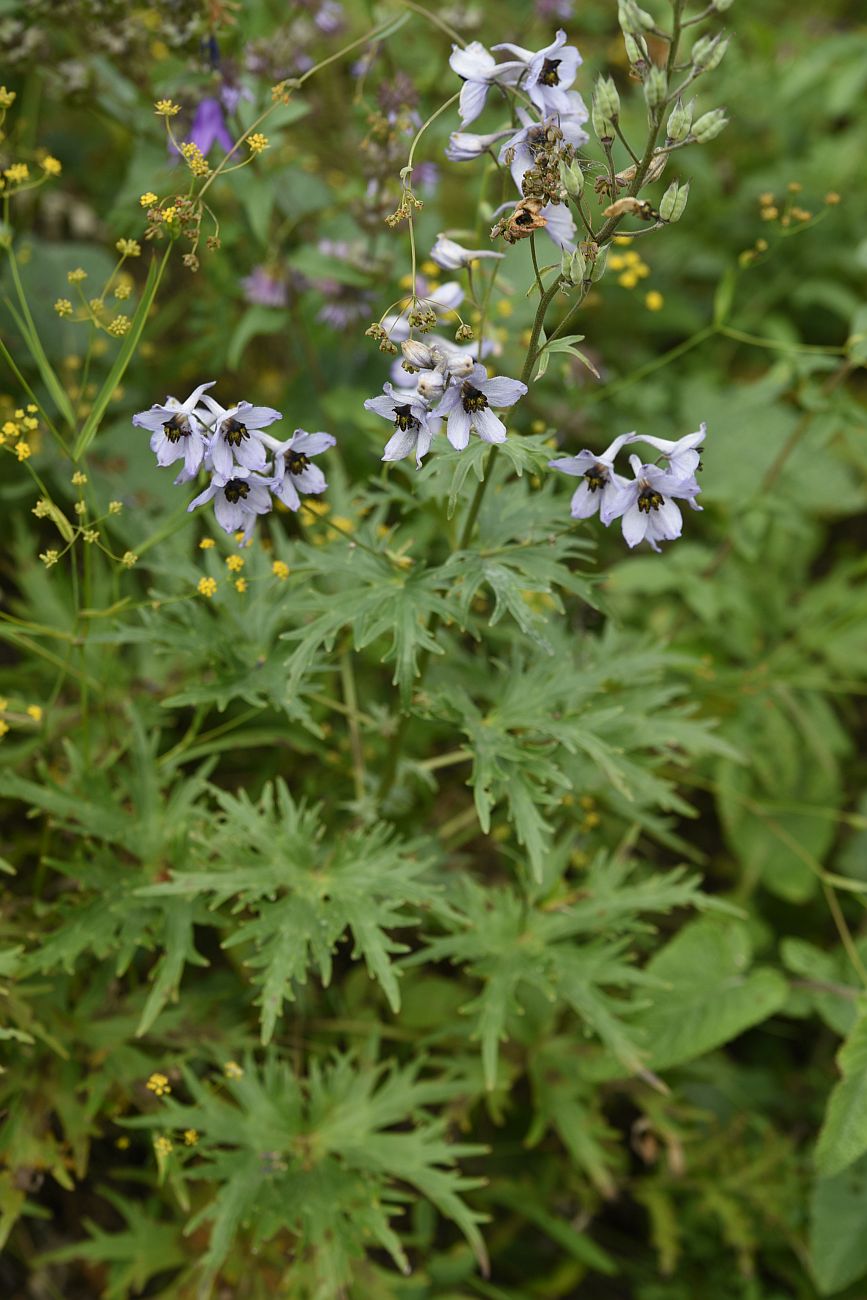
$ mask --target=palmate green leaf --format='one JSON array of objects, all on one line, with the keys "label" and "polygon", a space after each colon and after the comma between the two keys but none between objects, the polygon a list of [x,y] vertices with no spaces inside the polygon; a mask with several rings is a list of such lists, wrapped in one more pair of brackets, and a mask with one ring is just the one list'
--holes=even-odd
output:
[{"label": "palmate green leaf", "polygon": [[532,1123],[525,1139],[527,1147],[536,1147],[549,1130],[556,1132],[576,1166],[585,1172],[602,1196],[609,1199],[616,1194],[616,1184],[612,1170],[622,1159],[617,1146],[619,1135],[606,1121],[601,1109],[602,1101],[600,1090],[594,1088],[576,1067],[577,1047],[574,1038],[564,1036],[549,1039],[533,1052],[529,1062],[529,1073],[532,1084],[534,1103]]},{"label": "palmate green leaf", "polygon": [[[705,917],[690,922],[647,964],[647,975],[656,983],[649,996],[650,1005],[637,1012],[630,1026],[634,1041],[650,1067],[656,1070],[670,1068],[703,1055],[781,1010],[789,993],[786,980],[775,970],[768,968],[751,969],[751,944],[746,923],[727,917]],[[598,1077],[611,1077],[602,1066]]]},{"label": "palmate green leaf", "polygon": [[821,1295],[828,1296],[837,1293],[867,1275],[867,1156],[862,1156],[858,1161],[834,1176],[817,1178],[813,1187],[810,1206],[809,1246],[812,1269]]},{"label": "palmate green leaf", "polygon": [[329,651],[341,629],[350,627],[357,651],[384,637],[390,641],[380,661],[394,664],[393,684],[398,685],[403,706],[408,705],[418,669],[418,659],[422,650],[439,655],[443,651],[427,628],[432,615],[447,618],[454,615],[454,609],[439,592],[437,573],[420,565],[409,570],[396,567],[386,556],[372,555],[366,549],[329,548],[326,562],[329,590],[316,590],[311,584],[296,594],[295,607],[296,617],[310,619],[303,627],[283,633],[282,639],[299,643],[285,665],[288,670],[287,691],[298,691],[305,674],[317,664],[323,651]]},{"label": "palmate green leaf", "polygon": [[91,1264],[105,1266],[107,1270],[107,1285],[99,1292],[103,1300],[124,1300],[131,1295],[142,1294],[150,1280],[160,1274],[176,1270],[189,1263],[179,1224],[158,1219],[158,1202],[152,1199],[143,1206],[141,1201],[132,1201],[103,1186],[99,1192],[125,1220],[126,1227],[118,1231],[107,1231],[85,1216],[81,1223],[89,1235],[87,1239],[42,1254],[38,1261],[44,1265],[82,1260]]},{"label": "palmate green leaf", "polygon": [[573,1012],[589,1034],[606,1046],[626,1072],[640,1071],[650,1050],[632,1029],[640,1011],[629,990],[642,986],[642,1003],[647,999],[646,987],[660,987],[660,979],[639,969],[630,936],[645,929],[647,912],[666,912],[676,907],[705,904],[696,881],[679,870],[643,883],[629,879],[628,868],[600,859],[589,873],[580,901],[548,909],[541,898],[530,904],[514,888],[485,888],[469,880],[461,881],[442,920],[446,935],[429,938],[426,948],[408,959],[408,966],[443,959],[463,966],[482,986],[478,996],[462,1009],[473,1018],[475,1035],[480,1039],[486,1088],[496,1087],[499,1046],[508,1036],[510,1020],[521,1013],[523,992],[532,989],[549,1001]]},{"label": "palmate green leaf", "polygon": [[258,802],[216,790],[212,793],[219,809],[193,854],[194,867],[174,870],[170,880],[138,890],[140,898],[210,897],[213,909],[232,901],[234,911],[245,913],[223,945],[244,948],[260,992],[262,1043],[270,1041],[285,1000],[294,998],[294,989],[314,967],[324,985],[330,982],[334,949],[346,934],[352,938],[354,957],[362,958],[396,1012],[400,1004],[398,977],[393,958],[407,949],[390,932],[418,923],[415,909],[429,906],[437,893],[429,878],[430,852],[419,843],[399,840],[391,829],[381,825],[346,832],[333,843],[326,843],[317,811],[295,802],[283,782],[265,789]]},{"label": "palmate green leaf", "polygon": [[867,1000],[861,998],[858,1004],[858,1018],[836,1057],[842,1078],[831,1091],[815,1154],[816,1167],[821,1177],[831,1178],[840,1173],[867,1152]]},{"label": "palmate green leaf", "polygon": [[187,1233],[210,1221],[210,1242],[202,1260],[206,1294],[241,1232],[250,1233],[253,1249],[287,1230],[298,1238],[297,1258],[309,1282],[311,1296],[334,1296],[348,1282],[352,1263],[374,1244],[385,1249],[402,1272],[408,1269],[406,1254],[392,1223],[402,1200],[401,1186],[411,1186],[461,1229],[483,1267],[487,1257],[478,1226],[483,1217],[468,1209],[462,1194],[480,1185],[481,1180],[464,1177],[454,1165],[461,1157],[480,1153],[484,1148],[451,1143],[445,1136],[446,1121],[430,1112],[458,1096],[463,1086],[441,1077],[422,1077],[422,1061],[401,1069],[357,1064],[351,1057],[338,1057],[322,1068],[314,1062],[306,1080],[299,1079],[288,1064],[270,1050],[261,1067],[248,1057],[241,1076],[215,1091],[209,1080],[184,1070],[184,1090],[193,1099],[186,1105],[173,1093],[156,1114],[127,1121],[132,1127],[197,1129],[197,1162],[185,1174],[206,1184],[205,1204],[187,1226]]}]

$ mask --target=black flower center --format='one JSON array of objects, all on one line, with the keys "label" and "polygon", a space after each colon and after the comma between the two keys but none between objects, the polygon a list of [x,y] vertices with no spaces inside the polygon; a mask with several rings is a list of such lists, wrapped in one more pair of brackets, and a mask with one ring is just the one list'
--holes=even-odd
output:
[{"label": "black flower center", "polygon": [[605,466],[599,464],[595,464],[588,469],[584,476],[589,490],[592,493],[605,487],[608,477],[608,472]]},{"label": "black flower center", "polygon": [[287,453],[288,470],[292,474],[299,474],[309,466],[310,462],[307,456],[299,452],[290,449]]},{"label": "black flower center", "polygon": [[175,445],[181,439],[179,438],[188,436],[191,431],[189,421],[186,415],[180,413],[173,416],[162,425],[164,434],[169,441]]},{"label": "black flower center", "polygon": [[653,510],[658,510],[664,503],[664,497],[656,490],[649,485],[646,485],[639,494],[637,504],[640,512],[649,513]]},{"label": "black flower center", "polygon": [[558,85],[560,78],[557,70],[560,66],[561,60],[557,60],[545,59],[538,79],[540,83],[552,87]]},{"label": "black flower center", "polygon": [[228,418],[223,425],[223,432],[230,446],[239,446],[242,441],[249,438],[249,434],[246,426],[233,418]]},{"label": "black flower center", "polygon": [[413,416],[410,404],[394,407],[394,423],[396,428],[402,431],[415,430],[421,427],[420,422],[417,418]]},{"label": "black flower center", "polygon": [[485,395],[471,384],[467,382],[462,385],[462,403],[464,411],[470,414],[480,412],[488,406],[488,400]]},{"label": "black flower center", "polygon": [[248,496],[250,489],[249,483],[243,479],[231,479],[225,485],[223,490],[227,501],[232,504],[236,504],[239,500],[244,499]]}]

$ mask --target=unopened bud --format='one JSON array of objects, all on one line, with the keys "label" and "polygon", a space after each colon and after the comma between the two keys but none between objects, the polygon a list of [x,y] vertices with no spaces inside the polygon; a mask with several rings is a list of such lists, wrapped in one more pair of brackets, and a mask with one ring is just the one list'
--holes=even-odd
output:
[{"label": "unopened bud", "polygon": [[680,99],[678,99],[668,119],[666,133],[668,141],[678,143],[686,139],[692,125],[694,109],[694,101],[690,101],[685,107]]},{"label": "unopened bud", "polygon": [[437,400],[444,390],[445,380],[443,375],[439,370],[427,371],[420,375],[417,386],[418,393],[426,400]]},{"label": "unopened bud", "polygon": [[405,359],[412,367],[422,370],[431,368],[435,363],[430,348],[419,340],[407,339],[400,345]]},{"label": "unopened bud", "polygon": [[448,361],[448,371],[451,376],[457,378],[462,378],[467,376],[472,370],[475,362],[472,356],[466,353],[458,353],[452,355]]},{"label": "unopened bud", "polygon": [[636,37],[629,33],[624,33],[624,40],[628,61],[632,67],[640,70],[649,65],[649,55],[646,43],[641,36]]},{"label": "unopened bud", "polygon": [[670,224],[677,222],[683,214],[688,199],[689,189],[689,182],[681,186],[678,182],[672,182],[664,194],[659,206],[659,214],[661,219]]},{"label": "unopened bud", "polygon": [[598,105],[599,110],[604,116],[612,121],[616,121],[620,113],[620,98],[612,78],[599,76],[594,91],[594,99]]},{"label": "unopened bud", "polygon": [[694,124],[692,128],[692,136],[699,143],[706,143],[714,139],[720,134],[727,124],[728,120],[725,115],[725,110],[718,108],[703,114]]},{"label": "unopened bud", "polygon": [[651,15],[639,7],[635,0],[619,0],[618,9],[618,21],[623,32],[641,36],[643,31],[651,29],[654,25],[654,20]]},{"label": "unopened bud", "polygon": [[560,173],[563,186],[568,194],[578,198],[583,192],[585,183],[583,172],[577,160],[569,164],[561,163]]},{"label": "unopened bud", "polygon": [[704,72],[711,71],[721,63],[729,44],[729,39],[718,34],[714,37],[706,36],[699,39],[693,47],[690,56],[693,67]]},{"label": "unopened bud", "polygon": [[573,285],[577,285],[583,282],[586,274],[586,260],[580,249],[576,248],[570,255],[568,250],[563,250],[561,261],[561,277]]},{"label": "unopened bud", "polygon": [[650,110],[655,110],[664,104],[667,95],[668,85],[666,73],[660,66],[653,65],[648,72],[644,82],[644,94],[647,105]]}]

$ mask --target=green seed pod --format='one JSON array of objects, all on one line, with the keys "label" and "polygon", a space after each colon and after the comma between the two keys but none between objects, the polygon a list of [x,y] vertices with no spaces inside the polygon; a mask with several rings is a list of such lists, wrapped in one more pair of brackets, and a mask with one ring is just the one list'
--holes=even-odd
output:
[{"label": "green seed pod", "polygon": [[690,57],[693,67],[704,72],[712,71],[721,63],[729,44],[729,38],[724,38],[719,34],[712,37],[706,36],[699,39],[693,47]]},{"label": "green seed pod", "polygon": [[678,182],[673,181],[666,190],[659,205],[659,213],[660,217],[663,221],[670,222],[672,213],[677,199],[679,188]]},{"label": "green seed pod", "polygon": [[560,168],[561,180],[566,193],[574,197],[580,197],[584,190],[585,180],[583,172],[577,160],[569,164],[561,163]]},{"label": "green seed pod", "polygon": [[591,281],[595,282],[601,279],[605,272],[609,250],[609,246],[607,245],[599,251],[590,269],[590,275]]},{"label": "green seed pod", "polygon": [[678,99],[668,119],[666,129],[667,141],[678,143],[686,139],[689,134],[692,125],[694,109],[694,101],[690,101],[685,107],[680,99]]},{"label": "green seed pod", "polygon": [[635,37],[628,33],[624,33],[624,40],[628,59],[631,66],[640,69],[649,65],[649,53],[643,37]]},{"label": "green seed pod", "polygon": [[615,133],[613,124],[601,111],[594,96],[592,104],[591,114],[591,118],[593,129],[601,143],[609,143],[613,141],[615,137]]},{"label": "green seed pod", "polygon": [[685,210],[689,195],[690,183],[689,182],[679,187],[677,195],[675,199],[670,217],[668,219],[670,223],[674,223],[680,220]]},{"label": "green seed pod", "polygon": [[634,0],[619,0],[618,11],[618,21],[623,32],[635,35],[640,35],[646,30],[651,29],[654,25],[654,19],[650,14],[640,8]]},{"label": "green seed pod", "polygon": [[692,130],[692,137],[699,143],[706,143],[714,139],[720,134],[727,124],[728,120],[725,115],[725,109],[718,108],[703,114],[694,124]]},{"label": "green seed pod", "polygon": [[594,98],[603,116],[615,123],[620,113],[620,98],[612,78],[599,76],[594,91]]},{"label": "green seed pod", "polygon": [[654,64],[650,69],[644,81],[644,93],[646,102],[649,109],[654,110],[664,104],[668,89],[668,84],[665,71]]}]

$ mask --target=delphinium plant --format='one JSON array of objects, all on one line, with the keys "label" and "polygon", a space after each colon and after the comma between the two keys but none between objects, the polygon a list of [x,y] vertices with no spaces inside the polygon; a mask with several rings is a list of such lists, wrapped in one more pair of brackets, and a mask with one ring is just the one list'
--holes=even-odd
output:
[{"label": "delphinium plant", "polygon": [[[794,985],[761,952],[767,923],[746,915],[747,894],[701,882],[709,846],[683,833],[703,798],[701,771],[724,772],[732,841],[757,801],[739,790],[753,724],[695,686],[713,676],[701,641],[675,648],[678,620],[658,621],[672,589],[698,609],[736,541],[702,545],[701,489],[726,473],[716,418],[698,400],[664,420],[639,381],[669,359],[646,360],[613,422],[585,415],[616,362],[591,326],[608,293],[639,287],[655,247],[677,262],[707,157],[728,121],[714,87],[730,41],[727,0],[700,8],[619,0],[616,65],[589,76],[571,6],[540,4],[532,41],[504,14],[464,15],[403,0],[363,17],[329,0],[249,23],[234,4],[188,5],[151,17],[111,11],[115,40],[64,72],[136,138],[144,92],[110,58],[158,61],[146,144],[61,273],[30,224],[42,194],[75,170],[36,140],[37,83],[0,91],[6,368],[15,395],[0,422],[15,559],[2,629],[11,653],[0,786],[12,812],[1,972],[6,1009],[0,1230],[8,1248],[10,1294],[128,1297],[635,1297],[726,1296],[735,1259],[740,1296],[810,1295],[860,1275],[823,1244],[867,1151],[860,1111],[860,1002],[843,977],[844,958],[865,978],[862,947],[837,896],[849,886],[801,845],[801,869],[820,884],[841,945],[817,979],[803,938],[784,957],[798,989],[848,1041],[819,1147],[812,1265],[803,1242],[804,1164],[794,1140],[741,1104],[714,1051],[789,1007]],[[763,234],[717,291],[715,322],[694,338],[776,346],[728,324],[737,283],[769,250]],[[803,349],[828,361],[816,410],[865,358],[856,328],[846,343]],[[760,212],[786,236],[816,223],[793,188],[783,206],[766,194]],[[809,726],[828,774],[845,746],[828,705],[817,702]],[[653,288],[622,332],[627,350],[663,304]],[[675,1274],[686,1234],[695,1241],[684,1292]],[[772,1291],[753,1276],[764,1232]],[[642,557],[636,586],[619,575],[630,552]],[[795,444],[764,471],[771,488]],[[33,51],[46,44],[35,7]],[[708,1233],[724,1243],[706,1264]]]}]

